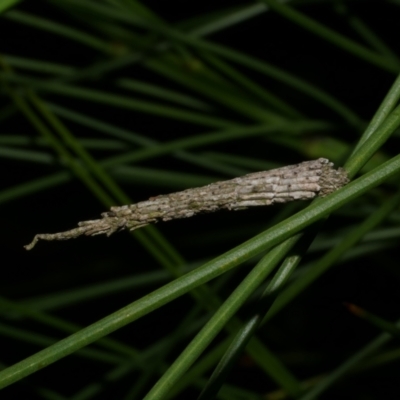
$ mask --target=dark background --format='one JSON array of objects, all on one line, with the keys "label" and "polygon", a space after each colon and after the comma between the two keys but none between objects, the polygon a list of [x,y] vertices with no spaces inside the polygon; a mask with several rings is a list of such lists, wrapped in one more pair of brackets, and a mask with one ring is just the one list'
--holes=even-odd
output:
[{"label": "dark background", "polygon": [[[2,278],[0,282],[0,295],[16,301],[159,269],[155,260],[125,232],[110,237],[82,238],[68,242],[41,243],[30,253],[21,248],[37,233],[62,231],[74,227],[78,221],[97,218],[104,208],[78,180],[74,179],[67,184],[1,204]],[[399,274],[391,261],[398,256],[397,245],[389,249],[345,262],[327,274],[262,330],[260,335],[299,379],[305,379],[331,370],[379,333],[376,329],[350,315],[343,306],[343,302],[353,302],[390,320],[397,319],[399,299]],[[319,86],[345,103],[366,122],[371,118],[395,78],[393,74],[366,63],[295,25],[273,12],[268,12],[207,38],[268,62]],[[272,209],[247,210],[239,213],[222,213],[166,223],[157,227],[189,261],[213,258],[265,229],[283,206]],[[52,61],[84,68],[100,57],[92,51],[68,40],[15,22],[5,15],[0,21],[2,53]],[[70,356],[14,385],[3,391],[4,398],[37,398],[33,387],[49,386],[70,396],[91,380],[96,381],[109,369],[105,365]],[[44,94],[45,98],[57,100],[64,105],[101,118],[108,122],[162,141],[199,133],[205,129],[187,124],[118,109],[109,110],[106,106]],[[187,295],[112,335],[138,348],[144,348],[172,330],[195,303]],[[323,394],[323,399],[351,398],[364,399],[392,398],[397,388],[396,362],[353,378]],[[335,131],[336,137],[355,144],[360,132],[342,122],[326,107],[277,81],[238,66],[242,72],[293,104],[301,104],[302,112],[312,118],[333,121],[342,128]],[[347,1],[349,15],[356,15],[372,28],[393,50],[398,51],[398,22],[400,11],[397,5],[381,1]],[[160,284],[153,287],[137,288],[54,311],[57,316],[86,326],[157,288]],[[302,161],[300,154],[288,151],[279,144],[258,139],[243,142],[217,145],[208,150],[230,152],[286,164]],[[240,5],[244,2],[219,2],[147,1],[147,6],[171,23],[229,6]],[[0,157],[1,186],[3,190],[62,169],[56,157],[52,165],[36,165]],[[299,4],[301,12],[356,41],[361,40],[343,21],[341,14],[336,12],[337,2],[323,1]],[[228,381],[264,393],[276,388],[245,355]],[[81,84],[101,90],[110,90],[112,80],[118,77],[134,77],[180,90],[169,81],[137,66],[116,71],[95,80],[86,79]],[[25,2],[17,5],[16,9],[85,29],[85,25],[45,1]],[[37,346],[2,337],[1,361],[10,365],[39,350]],[[148,167],[198,173],[212,180],[231,178],[187,165],[170,157],[162,157],[140,164]],[[150,196],[186,188],[155,187],[145,181],[136,185],[122,183],[123,189],[137,202]],[[35,138],[37,134],[23,116],[18,114],[2,123],[1,134],[19,133]],[[226,298],[250,269],[250,263],[235,271],[220,292],[220,298]],[[121,398],[133,380],[126,379],[116,385],[105,383],[104,398]],[[17,320],[15,326],[62,338],[64,334],[31,321]],[[77,137],[94,137],[99,134],[72,123],[67,125]],[[328,221],[325,227],[327,233],[340,229],[345,221],[339,217]],[[397,138],[385,150],[392,155],[398,154]],[[219,115],[233,117],[231,111],[215,103]],[[0,104],[4,107],[10,100],[2,93]],[[183,348],[183,343],[170,358],[172,362]],[[190,390],[179,398],[195,398]],[[65,386],[65,376],[73,376]],[[93,155],[102,159],[103,153],[99,152]],[[316,256],[309,255],[304,263]]]}]

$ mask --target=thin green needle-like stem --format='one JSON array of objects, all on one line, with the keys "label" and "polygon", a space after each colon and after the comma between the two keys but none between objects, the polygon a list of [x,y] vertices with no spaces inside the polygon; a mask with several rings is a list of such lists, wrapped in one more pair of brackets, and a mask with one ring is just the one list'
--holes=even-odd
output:
[{"label": "thin green needle-like stem", "polygon": [[389,115],[398,103],[400,99],[400,74],[399,74],[381,103],[370,122],[367,128],[361,137],[359,141],[352,151],[352,156],[357,153],[360,148],[369,138],[376,131]]},{"label": "thin green needle-like stem", "polygon": [[[0,322],[0,336],[4,337],[8,337],[20,342],[25,342],[31,345],[36,345],[41,348],[49,346],[57,342],[58,339],[25,329],[21,329],[14,326]],[[118,364],[127,360],[127,357],[97,349],[86,348],[79,350],[76,354],[77,356],[95,361],[113,365]]]},{"label": "thin green needle-like stem", "polygon": [[400,65],[400,59],[392,49],[379,37],[377,33],[372,30],[362,19],[350,13],[348,7],[343,3],[338,3],[336,9],[341,15],[345,14],[347,16],[347,20],[350,26],[373,48],[377,51],[384,56],[393,60],[393,63]]},{"label": "thin green needle-like stem", "polygon": [[[50,112],[39,98],[34,92],[30,91],[28,95],[31,100],[36,106],[44,117],[46,118],[53,127],[55,131],[59,133],[66,145],[70,146],[81,160],[86,164],[88,168],[100,181],[120,204],[131,204],[132,200],[127,196],[115,182],[75,138],[71,133],[54,114]],[[173,264],[183,265],[185,262],[183,258],[161,234],[153,227],[147,229],[147,233],[158,246],[158,249],[152,246],[154,251],[158,252],[162,249],[171,260]],[[139,235],[132,233],[143,243],[147,243],[147,247],[150,251],[148,245],[150,242],[145,238],[145,234],[141,233]],[[108,207],[110,207],[114,204],[109,204]]]},{"label": "thin green needle-like stem", "polygon": [[270,105],[274,108],[285,114],[289,117],[296,118],[302,117],[302,114],[291,106],[273,94],[268,92],[265,88],[261,88],[260,86],[244,75],[239,72],[230,65],[217,57],[208,53],[203,53],[203,58],[221,71],[226,76],[244,88],[264,102]]},{"label": "thin green needle-like stem", "polygon": [[[256,304],[254,313],[245,322],[231,342],[229,347],[221,359],[203,390],[197,400],[214,399],[224,383],[228,374],[238,358],[249,342],[262,322],[264,315],[268,310],[276,297],[283,287],[301,260],[301,255],[304,255],[321,225],[319,222],[312,229],[308,229],[306,234],[299,238],[298,242],[292,250],[285,249],[284,253],[289,253],[265,290]],[[277,247],[284,248],[283,243]]]},{"label": "thin green needle-like stem", "polygon": [[14,93],[11,89],[9,93],[14,102],[24,114],[34,127],[51,143],[52,143],[56,150],[59,154],[62,161],[68,164],[73,172],[82,180],[93,193],[105,202],[109,204],[113,204],[112,198],[102,190],[102,188],[94,181],[90,179],[87,170],[82,167],[63,147],[61,144],[54,140],[53,136],[50,131],[35,114],[28,105],[21,97]]},{"label": "thin green needle-like stem", "polygon": [[361,318],[367,322],[373,325],[382,332],[386,332],[392,335],[396,339],[400,339],[400,331],[397,326],[393,323],[354,304],[350,303],[345,303],[346,308],[355,315]]},{"label": "thin green needle-like stem", "polygon": [[296,297],[315,281],[341,258],[346,251],[353,248],[364,236],[384,220],[398,205],[400,201],[400,191],[398,193],[381,205],[379,209],[373,213],[359,225],[344,236],[344,238],[334,247],[317,261],[308,269],[307,273],[298,279],[287,288],[283,292],[278,298],[265,317],[264,322],[268,321],[280,311]]},{"label": "thin green needle-like stem", "polygon": [[[62,160],[66,162],[74,173],[75,173],[105,206],[110,207],[116,203],[109,194],[95,181],[84,167],[73,158],[60,142],[56,139],[52,133],[35,114],[21,97],[17,95],[11,90],[8,91],[15,103],[34,126],[54,147],[59,154]],[[135,235],[138,239],[160,263],[170,268],[174,266],[174,263],[169,260],[165,255],[161,253],[148,237],[143,232],[139,232]]]},{"label": "thin green needle-like stem", "polygon": [[304,131],[319,131],[327,125],[324,122],[303,120],[295,124],[289,122],[285,122],[270,124],[262,124],[246,126],[242,126],[225,129],[221,131],[215,131],[198,135],[194,135],[181,139],[173,140],[164,144],[161,144],[144,149],[125,153],[121,155],[113,157],[104,163],[108,168],[114,164],[137,162],[150,159],[154,157],[175,152],[184,149],[189,149],[195,147],[206,146],[206,145],[241,139],[247,139],[254,136],[272,136],[280,132],[290,135],[296,136]]},{"label": "thin green needle-like stem", "polygon": [[[243,335],[238,337],[237,341],[233,342],[231,347],[227,352],[221,361],[209,383],[209,384],[204,391],[201,398],[212,398],[218,390],[218,389],[223,382],[229,366],[236,354],[240,349],[241,344],[245,337],[248,337],[258,324],[260,321],[255,322],[253,320],[254,324],[250,324],[244,327],[241,333]],[[399,200],[395,198],[384,208],[383,215],[381,211],[378,215],[374,215],[374,220],[372,224],[380,222],[387,214],[391,212]],[[376,141],[370,140],[368,144],[370,149],[379,147],[386,139],[389,136],[382,134],[377,136]],[[395,129],[389,121],[386,128],[383,128],[383,132],[391,132]],[[393,121],[399,120],[396,112],[394,112],[392,116]],[[365,160],[368,156],[368,152],[361,152]],[[372,229],[371,222],[366,224],[366,229]],[[352,172],[355,173],[355,167]]]},{"label": "thin green needle-like stem", "polygon": [[103,41],[94,36],[90,35],[86,32],[80,31],[75,27],[74,28],[57,23],[50,20],[19,11],[13,10],[4,15],[5,17],[11,20],[33,26],[39,29],[43,29],[52,33],[61,35],[77,41],[83,44],[99,51],[107,54],[111,53],[111,45],[105,41]]},{"label": "thin green needle-like stem", "polygon": [[[224,384],[229,368],[244,349],[263,374],[280,388],[281,393],[300,398],[302,385],[277,356],[254,335],[259,324],[270,319],[339,260],[349,255],[361,257],[393,245],[398,234],[354,247],[372,229],[387,218],[389,224],[397,224],[399,194],[388,200],[388,191],[398,186],[395,180],[400,172],[400,155],[388,160],[394,149],[381,147],[400,126],[400,75],[393,85],[356,146],[348,143],[365,128],[365,121],[348,106],[324,91],[323,87],[307,83],[298,73],[292,74],[265,62],[275,55],[261,52],[260,60],[217,42],[225,36],[204,40],[199,36],[231,27],[268,9],[268,17],[277,18],[275,10],[291,22],[309,31],[316,38],[384,71],[399,72],[399,59],[372,30],[353,18],[349,23],[367,45],[360,44],[300,12],[303,2],[266,0],[250,7],[232,7],[208,13],[176,25],[170,24],[140,0],[107,0],[102,3],[89,0],[47,0],[59,14],[47,19],[12,9],[2,15],[8,26],[23,24],[26,29],[48,32],[55,37],[87,49],[83,60],[68,58],[70,65],[58,65],[46,61],[0,57],[14,63],[19,74],[0,73],[2,94],[6,96],[8,85],[21,103],[0,109],[0,117],[10,137],[22,136],[19,126],[12,126],[15,111],[25,115],[32,128],[37,130],[54,150],[27,151],[21,146],[43,146],[43,143],[9,144],[0,149],[1,156],[16,163],[33,162],[42,170],[49,167],[63,169],[60,173],[0,191],[0,203],[71,181],[77,177],[105,206],[132,203],[118,184],[151,181],[147,186],[178,189],[202,185],[215,180],[215,176],[174,172],[172,167],[190,164],[224,175],[240,175],[255,167],[254,160],[239,159],[230,151],[235,139],[249,138],[248,146],[255,137],[265,136],[265,149],[256,149],[266,157],[280,148],[311,158],[323,156],[337,162],[352,153],[345,166],[352,180],[362,168],[371,171],[324,199],[318,199],[306,208],[217,258],[190,270],[178,267],[184,260],[152,227],[133,233],[141,236],[149,252],[161,253],[156,258],[172,275],[172,281],[154,283],[158,289],[84,329],[28,308],[31,300],[22,305],[0,299],[3,317],[26,317],[65,331],[66,338],[0,372],[0,388],[12,384],[80,349],[94,359],[114,364],[99,382],[88,381],[82,390],[75,394],[75,400],[92,398],[127,374],[137,374],[139,383],[132,381],[132,390],[125,395],[141,398],[149,383],[164,374],[152,391],[154,398],[175,398],[190,384],[200,391],[205,387],[204,374],[220,362],[201,398],[210,399],[220,390],[221,399],[259,398],[257,394]],[[302,233],[306,235],[332,212],[339,209],[338,220],[352,218],[355,224],[333,235],[343,240],[323,249],[327,253],[292,278],[291,285],[282,290],[283,285],[305,252],[300,252],[286,259],[264,294],[264,299],[244,326],[234,314],[273,266],[263,259],[224,304],[207,285],[210,280],[248,261],[258,259],[268,251],[272,254]],[[135,349],[104,337],[187,294],[194,297],[197,310],[219,310],[169,369],[170,350],[190,340],[202,325],[179,326],[175,336],[172,332],[140,354]],[[129,114],[134,128],[154,117],[143,136],[101,122],[85,120],[84,135],[114,134],[119,140],[97,142],[89,147],[70,132],[64,118],[39,96],[54,97],[66,102],[81,102],[84,109],[90,105],[118,112],[117,123],[123,125],[123,115]],[[387,340],[381,341],[362,353],[350,357],[304,396],[306,400],[316,399]],[[227,226],[219,226],[205,235],[203,231],[188,233],[179,245],[182,249],[186,242],[219,245],[226,241],[253,235],[256,228],[231,229],[231,236],[224,237]],[[317,112],[322,107],[334,112],[353,133],[340,132],[340,137],[325,142],[327,131],[319,121],[306,120],[299,112],[308,108]],[[164,170],[133,165],[167,155],[179,160]],[[0,330],[8,336],[35,341],[42,346],[50,344],[4,325]],[[159,144],[148,136],[155,118],[172,125],[163,126]],[[300,93],[279,90],[279,97],[263,89],[270,84],[278,90],[282,84]],[[213,348],[208,345],[222,329],[229,335]],[[224,147],[219,154],[206,154],[200,147],[213,145]],[[292,100],[302,94],[317,102],[317,107]],[[43,398],[65,398],[60,393],[39,389]],[[293,209],[285,206],[274,218],[281,222],[284,213],[294,213]],[[0,7],[0,13],[15,4],[15,0],[6,0]],[[109,157],[100,161],[89,153],[97,150]],[[96,342],[110,351],[98,351],[87,346]],[[119,80],[123,68],[135,81]],[[57,23],[60,15],[65,15],[70,22]],[[74,302],[79,301],[83,293],[75,293]],[[145,77],[146,83],[139,81],[137,73]],[[389,179],[384,188],[373,189]],[[60,303],[67,304],[69,300],[59,297]],[[43,287],[45,280],[40,278],[38,287]],[[287,258],[287,250],[278,256]],[[32,177],[33,170],[22,177]],[[204,127],[211,128],[203,135]]]},{"label": "thin green needle-like stem", "polygon": [[194,48],[206,51],[221,57],[253,69],[295,88],[307,94],[331,108],[337,112],[351,124],[358,128],[363,125],[359,117],[333,97],[324,92],[318,88],[278,68],[239,52],[218,44],[207,41],[181,32],[175,29],[167,27],[165,24],[161,25],[156,25],[152,24],[151,28],[164,35],[171,40],[194,47]]},{"label": "thin green needle-like stem", "polygon": [[[71,140],[69,136],[66,136],[65,140],[66,140],[68,144],[73,145],[71,146],[75,147],[77,146],[73,143],[71,143]],[[55,127],[59,129],[59,125],[54,123],[54,121],[52,121],[52,124],[56,126]],[[209,297],[207,296],[200,296],[200,298]],[[38,99],[35,98],[36,103],[38,103]],[[78,149],[78,153],[81,152],[81,149]],[[60,146],[62,145],[57,144]],[[84,159],[86,158],[84,157],[83,157]],[[62,148],[61,146],[60,149]],[[81,155],[80,153],[79,155]],[[65,136],[65,133],[64,134]]]},{"label": "thin green needle-like stem", "polygon": [[150,294],[78,332],[0,372],[0,388],[11,384],[36,371],[39,365],[43,368],[110,333],[132,322],[202,284],[237,266],[256,255],[273,247],[303,230],[308,226],[380,184],[395,174],[400,172],[400,156],[397,156],[323,199],[255,237],[191,272],[175,280]]},{"label": "thin green needle-like stem", "polygon": [[[335,98],[317,87],[281,69],[239,52],[224,46],[210,42],[194,38],[190,36],[184,36],[176,32],[168,32],[172,37],[182,41],[196,48],[206,51],[254,70],[296,89],[324,104],[336,112],[351,125],[358,129],[363,126],[363,121],[353,112],[347,107]],[[165,69],[158,65],[162,62],[158,60],[150,60],[145,64],[158,72],[165,73]]]},{"label": "thin green needle-like stem", "polygon": [[286,18],[330,42],[363,59],[388,71],[398,73],[400,68],[398,63],[394,62],[392,58],[388,58],[374,52],[364,47],[342,35],[328,28],[324,25],[299,12],[287,5],[274,0],[261,0],[274,10],[278,12]]},{"label": "thin green needle-like stem", "polygon": [[[392,335],[385,333],[380,335],[359,351],[350,357],[341,365],[333,371],[317,385],[298,400],[315,400],[319,398],[321,394],[347,374],[358,365],[372,355],[392,339]],[[396,321],[396,325],[400,330],[400,321]]]},{"label": "thin green needle-like stem", "polygon": [[[399,122],[399,116],[396,110],[391,115],[391,119],[385,121],[386,125],[382,127],[380,132],[376,132],[374,137],[367,141],[362,151],[360,151],[360,157],[364,162],[368,160],[369,154],[372,154],[372,150],[376,151],[396,128],[396,126]],[[209,387],[205,389],[204,398],[214,395],[223,381],[227,370],[235,351],[239,349],[242,336],[235,342],[233,342],[232,347],[225,355],[210,382]],[[371,221],[367,221],[364,227],[367,231],[371,229],[391,212],[397,204],[398,200],[396,197],[386,204],[382,211],[374,215]],[[243,329],[243,336],[245,337],[251,334],[252,328],[250,324]],[[350,165],[350,169],[353,174],[362,166],[356,164]],[[361,236],[352,234],[350,242],[354,245]],[[304,289],[304,285],[298,286],[297,294],[302,289]],[[349,246],[349,240],[345,240],[345,245]],[[288,301],[293,299],[293,295],[285,300]],[[221,379],[218,381],[218,375],[221,374]],[[338,255],[339,253],[337,248],[335,248]],[[273,310],[272,313],[266,314],[269,315],[273,315]],[[366,234],[364,230],[362,234]],[[339,249],[343,251],[345,249]]]},{"label": "thin green needle-like stem", "polygon": [[[169,390],[181,376],[195,361],[220,331],[226,323],[253,292],[272,271],[284,256],[295,244],[302,235],[299,234],[294,236],[272,250],[265,256],[262,259],[239,285],[199,333],[192,341],[153,387],[145,397],[144,400],[160,400],[166,397]],[[292,395],[299,395],[298,387],[288,386],[293,390]]]},{"label": "thin green needle-like stem", "polygon": [[356,152],[351,156],[345,164],[344,167],[348,172],[350,178],[354,177],[356,174],[376,152],[390,137],[393,133],[400,125],[400,105],[398,105],[385,119],[378,127],[372,135],[370,135],[368,139],[363,141]]},{"label": "thin green needle-like stem", "polygon": [[8,9],[8,8],[12,7],[21,1],[22,0],[3,0],[0,4],[0,13],[2,13]]},{"label": "thin green needle-like stem", "polygon": [[[131,391],[131,396],[136,393],[138,394],[143,391],[143,386],[147,386],[147,380],[153,377],[154,373],[161,372],[166,368],[165,359],[177,344],[200,329],[205,322],[205,318],[200,317],[199,313],[201,309],[198,305],[190,311],[190,312],[170,335],[163,338],[142,351],[135,359],[127,361],[123,364],[116,366],[109,371],[102,377],[102,381],[113,382],[119,381],[128,375],[134,373],[134,370],[141,370],[140,378],[135,383]],[[81,399],[86,398],[85,393],[91,392],[90,398],[101,392],[103,388],[101,382],[97,382],[88,385],[76,393],[70,400]]]},{"label": "thin green needle-like stem", "polygon": [[[73,333],[78,331],[83,327],[79,325],[45,313],[41,311],[33,309],[23,304],[20,304],[0,296],[0,305],[1,309],[32,320],[40,323],[46,326],[54,328],[65,333]],[[130,358],[138,357],[139,353],[136,349],[127,345],[121,343],[111,338],[103,338],[96,343],[105,349],[115,351],[113,352]]]},{"label": "thin green needle-like stem", "polygon": [[[214,399],[224,383],[230,371],[239,357],[241,355],[247,344],[258,328],[261,322],[262,318],[260,314],[256,314],[251,319],[247,320],[243,326],[232,340],[230,345],[214,370],[209,380],[197,400]],[[284,273],[288,278],[298,263],[291,263],[291,259],[289,256],[285,261],[276,275],[282,276]]]}]

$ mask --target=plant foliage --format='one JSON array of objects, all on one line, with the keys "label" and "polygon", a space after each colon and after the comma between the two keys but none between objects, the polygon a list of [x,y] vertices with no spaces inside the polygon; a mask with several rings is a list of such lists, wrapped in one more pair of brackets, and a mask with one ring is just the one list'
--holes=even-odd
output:
[{"label": "plant foliage", "polygon": [[[263,0],[259,2],[142,2],[135,0],[46,0],[28,2],[0,1],[0,15],[4,38],[0,58],[1,104],[0,161],[3,173],[0,195],[3,254],[0,308],[1,359],[0,384],[4,398],[79,399],[256,399],[377,398],[391,397],[397,386],[398,343],[398,313],[400,275],[397,266],[400,156],[397,147],[400,118],[400,62],[397,37],[398,1],[294,1]],[[29,254],[22,248],[35,233],[63,231],[116,205],[129,204],[152,196],[323,156],[345,168],[352,182],[325,198],[239,212],[225,212],[161,224],[106,238],[84,238],[66,243],[41,243]],[[355,316],[342,307],[344,301]]]}]

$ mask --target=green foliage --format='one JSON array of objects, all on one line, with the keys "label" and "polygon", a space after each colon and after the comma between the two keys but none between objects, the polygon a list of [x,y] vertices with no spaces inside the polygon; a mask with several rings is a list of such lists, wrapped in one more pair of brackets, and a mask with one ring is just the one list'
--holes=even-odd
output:
[{"label": "green foliage", "polygon": [[[124,399],[243,399],[280,398],[315,399],[323,393],[338,398],[337,387],[356,399],[360,389],[354,381],[372,373],[378,377],[400,358],[395,348],[387,355],[384,348],[398,329],[385,318],[374,317],[375,325],[357,327],[344,310],[334,320],[346,333],[337,342],[338,351],[323,337],[329,329],[314,315],[299,324],[300,320],[334,283],[335,304],[351,300],[345,289],[348,274],[358,276],[361,264],[369,267],[357,291],[368,293],[367,274],[400,282],[394,253],[398,242],[400,157],[396,148],[400,118],[400,59],[372,22],[363,21],[356,4],[264,0],[256,4],[222,8],[194,3],[176,13],[165,5],[153,7],[135,0],[50,0],[39,2],[4,1],[0,6],[0,17],[10,39],[0,58],[1,102],[0,160],[5,183],[0,192],[5,250],[0,302],[0,334],[10,353],[1,355],[0,387],[14,399],[22,383],[30,398],[61,399],[119,398]],[[163,191],[181,190],[238,175],[324,156],[347,170],[352,182],[325,198],[301,204],[218,215],[145,228],[108,239],[83,239],[68,243],[42,243],[31,253],[23,253],[22,246],[38,231],[67,229],[113,205],[128,204]],[[258,376],[257,381],[234,379],[246,370],[244,352],[252,361],[246,376]],[[73,374],[80,361],[88,373]],[[341,344],[355,329],[354,338],[341,349]],[[361,91],[372,81],[380,83],[365,93]],[[284,351],[302,354],[295,361]],[[382,13],[390,5],[375,2]],[[305,343],[308,337],[314,338],[309,352]],[[330,320],[329,309],[323,310],[324,317]],[[363,294],[360,301],[375,301]],[[373,339],[377,328],[385,332]],[[320,12],[322,21],[310,16]],[[397,2],[391,12],[399,14]],[[243,25],[251,30],[243,35]]]}]

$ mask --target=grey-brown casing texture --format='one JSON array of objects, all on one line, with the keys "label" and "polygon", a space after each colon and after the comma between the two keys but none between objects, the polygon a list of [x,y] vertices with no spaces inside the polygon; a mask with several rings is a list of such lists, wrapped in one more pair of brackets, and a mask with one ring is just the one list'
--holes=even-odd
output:
[{"label": "grey-brown casing texture", "polygon": [[135,204],[111,208],[111,210],[102,214],[102,219],[80,222],[79,227],[68,231],[52,234],[37,234],[31,244],[24,247],[28,250],[32,249],[38,240],[65,240],[84,235],[111,234],[118,230],[127,229],[134,230],[149,224],[179,218],[187,218],[203,212],[212,212],[222,209],[237,210],[255,206],[265,206],[297,200],[308,200],[318,196],[325,196],[343,186],[348,182],[347,173],[342,169],[334,169],[333,164],[323,157],[315,160],[271,170],[253,173],[230,180],[213,183],[203,187],[190,189],[170,194],[157,196]]}]

